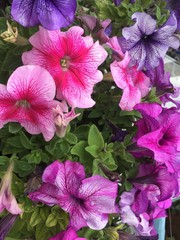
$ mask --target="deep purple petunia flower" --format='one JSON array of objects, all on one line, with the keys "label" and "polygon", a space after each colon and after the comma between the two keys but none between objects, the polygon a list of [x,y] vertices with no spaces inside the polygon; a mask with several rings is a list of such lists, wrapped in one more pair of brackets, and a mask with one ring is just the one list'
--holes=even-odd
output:
[{"label": "deep purple petunia flower", "polygon": [[43,183],[39,190],[34,192],[30,193],[29,197],[34,201],[40,201],[50,206],[52,206],[56,204],[60,206],[63,210],[68,212],[70,216],[70,221],[69,226],[73,227],[75,231],[78,230],[82,227],[87,226],[92,229],[99,230],[104,228],[108,222],[108,213],[117,213],[115,202],[117,194],[117,183],[111,181],[103,177],[98,175],[87,178],[85,178],[85,174],[83,166],[77,162],[72,162],[68,160],[64,163],[60,163],[59,161],[56,161],[47,167],[44,172],[42,177]]},{"label": "deep purple petunia flower", "polygon": [[177,30],[180,30],[180,1],[176,0],[167,0],[167,8],[171,10],[171,14],[174,14],[177,20]]},{"label": "deep purple petunia flower", "polygon": [[15,215],[9,214],[8,215],[1,219],[0,220],[0,240],[4,240],[6,236],[13,226],[18,216],[19,215]]},{"label": "deep purple petunia flower", "polygon": [[148,149],[153,152],[155,160],[161,164],[165,164],[167,167],[169,172],[174,172],[180,169],[180,123],[179,125],[180,119],[180,114],[176,108],[164,109],[157,103],[140,103],[135,106],[135,109],[141,113],[142,118],[135,123],[138,127],[138,131],[134,139],[137,141],[137,145]]},{"label": "deep purple petunia flower", "polygon": [[144,68],[149,69],[159,66],[159,59],[164,57],[169,47],[173,48],[178,49],[180,42],[177,38],[173,35],[177,27],[177,21],[173,13],[164,25],[157,29],[156,26],[156,21],[149,15],[145,13],[137,12],[132,15],[132,19],[137,21],[134,25],[130,27],[125,27],[122,32],[123,36],[119,39],[123,52],[129,51],[131,58],[131,65],[138,65],[138,71]]},{"label": "deep purple petunia flower", "polygon": [[167,93],[172,92],[173,92],[173,86],[171,82],[170,81],[170,75],[172,75],[168,72],[165,72],[164,67],[164,63],[162,58],[160,59],[159,60],[159,64],[156,68],[145,71],[145,73],[150,79],[151,85],[152,87],[156,87],[156,94],[159,96],[161,96]]},{"label": "deep purple petunia flower", "polygon": [[12,5],[11,12],[13,19],[22,25],[26,27],[31,27],[40,24],[45,28],[51,30],[56,30],[62,27],[66,27],[68,26],[73,22],[76,9],[76,0],[13,0]]}]

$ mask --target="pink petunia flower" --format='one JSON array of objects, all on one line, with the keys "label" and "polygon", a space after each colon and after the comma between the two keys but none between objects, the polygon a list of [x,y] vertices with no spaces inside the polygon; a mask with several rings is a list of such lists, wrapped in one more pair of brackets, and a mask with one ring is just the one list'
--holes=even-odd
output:
[{"label": "pink petunia flower", "polygon": [[15,198],[15,197],[12,192],[11,189],[12,176],[13,166],[14,166],[13,163],[11,163],[8,168],[8,169],[3,178],[0,185],[0,212],[1,212],[5,209],[10,212],[10,213],[15,215],[23,213],[22,212],[22,211],[19,207]]},{"label": "pink petunia flower", "polygon": [[75,230],[71,227],[69,228],[65,231],[60,232],[60,233],[53,237],[48,240],[88,240],[85,238],[79,238]]},{"label": "pink petunia flower", "polygon": [[122,110],[132,111],[134,106],[141,101],[141,98],[147,95],[149,91],[150,80],[143,72],[139,71],[138,71],[136,66],[130,67],[129,62],[130,64],[130,58],[128,54],[128,52],[126,52],[123,60],[121,61],[117,61],[115,60],[110,66],[112,75],[117,86],[123,90],[122,98],[121,99],[119,105]]},{"label": "pink petunia flower", "polygon": [[55,96],[55,84],[53,79],[48,71],[39,66],[22,66],[15,70],[10,77],[7,83],[7,86],[0,84],[0,128],[2,128],[6,123],[11,122],[18,122],[31,134],[37,134],[42,133],[46,141],[49,141],[54,135],[55,131],[54,118],[52,110],[52,107],[56,106],[56,101],[53,100]]},{"label": "pink petunia flower", "polygon": [[99,45],[99,42],[93,42],[93,38],[89,36],[82,37],[83,29],[77,26],[75,26],[70,28],[67,32],[55,31],[49,31],[41,27],[39,31],[32,36],[29,40],[33,47],[31,51],[23,53],[22,58],[24,64],[37,64],[47,69],[53,77],[55,81],[57,89],[57,98],[61,100],[65,99],[71,107],[87,108],[92,107],[95,103],[91,97],[94,85],[102,80],[103,76],[100,70],[98,70],[98,66],[106,59],[107,53],[102,46]]},{"label": "pink petunia flower", "polygon": [[62,101],[57,104],[56,108],[53,109],[54,119],[55,124],[56,128],[56,132],[57,136],[62,137],[64,137],[66,132],[67,127],[71,120],[72,120],[81,114],[79,113],[80,114],[75,114],[75,112],[73,108],[69,113],[68,110],[68,106],[65,101]]},{"label": "pink petunia flower", "polygon": [[39,190],[28,194],[32,201],[40,201],[50,206],[52,206],[56,204],[60,206],[63,210],[68,212],[70,216],[70,221],[69,226],[72,226],[76,231],[83,227],[87,226],[92,229],[99,230],[104,228],[108,222],[108,213],[117,213],[115,202],[117,194],[117,183],[111,181],[103,177],[98,175],[87,178],[85,178],[85,174],[84,167],[77,162],[72,162],[68,160],[63,163],[56,161],[47,167],[44,172],[42,177],[43,183]]}]

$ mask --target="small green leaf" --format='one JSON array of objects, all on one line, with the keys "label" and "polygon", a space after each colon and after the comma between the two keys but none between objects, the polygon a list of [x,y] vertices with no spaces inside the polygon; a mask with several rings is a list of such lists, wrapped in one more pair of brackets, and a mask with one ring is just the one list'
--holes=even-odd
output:
[{"label": "small green leaf", "polygon": [[57,222],[57,218],[56,217],[52,212],[48,217],[45,224],[46,224],[47,227],[51,227],[56,226]]},{"label": "small green leaf", "polygon": [[42,220],[42,219],[40,215],[40,208],[39,210],[38,206],[32,214],[31,219],[30,217],[30,222],[29,223],[31,227],[33,227],[39,224]]},{"label": "small green leaf", "polygon": [[21,131],[20,134],[20,140],[22,145],[27,149],[35,149],[36,148],[36,144],[31,143],[29,139],[27,137],[24,132]]},{"label": "small green leaf", "polygon": [[88,138],[88,143],[91,147],[91,145],[95,145],[100,149],[102,149],[104,146],[104,140],[102,136],[102,134],[101,134],[96,126],[97,125],[92,125],[90,128]]},{"label": "small green leaf", "polygon": [[77,137],[75,135],[71,133],[67,133],[65,136],[65,140],[69,142],[71,144],[76,144],[77,142]]},{"label": "small green leaf", "polygon": [[98,157],[99,152],[99,148],[95,145],[90,145],[92,146],[88,146],[84,149],[89,153],[94,157],[96,157],[94,158]]},{"label": "small green leaf", "polygon": [[15,122],[11,122],[13,123],[9,123],[9,132],[14,134],[15,133],[19,132],[21,129],[22,128],[20,124]]}]

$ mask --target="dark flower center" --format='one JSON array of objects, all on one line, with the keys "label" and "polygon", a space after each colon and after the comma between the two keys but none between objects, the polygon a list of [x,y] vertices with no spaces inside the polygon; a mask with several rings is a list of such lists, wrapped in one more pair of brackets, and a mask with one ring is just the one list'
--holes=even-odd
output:
[{"label": "dark flower center", "polygon": [[29,102],[26,100],[20,100],[16,102],[16,106],[20,106],[24,108],[29,108],[30,106]]}]

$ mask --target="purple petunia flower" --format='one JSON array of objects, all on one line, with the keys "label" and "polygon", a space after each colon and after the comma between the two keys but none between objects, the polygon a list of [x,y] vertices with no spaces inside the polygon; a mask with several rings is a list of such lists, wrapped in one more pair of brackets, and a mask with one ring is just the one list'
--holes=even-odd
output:
[{"label": "purple petunia flower", "polygon": [[22,25],[26,27],[31,27],[40,24],[45,28],[51,30],[56,30],[62,27],[66,27],[68,26],[73,22],[76,9],[76,0],[21,0],[13,0],[12,5],[11,12],[13,19]]},{"label": "purple petunia flower", "polygon": [[0,220],[0,240],[4,240],[6,236],[13,226],[18,216],[19,215],[15,215],[9,214],[8,215],[1,219]]},{"label": "purple petunia flower", "polygon": [[[129,179],[134,185],[130,192],[125,192],[121,195],[120,204],[120,211],[121,217],[123,222],[135,227],[137,234],[144,236],[154,235],[156,233],[153,224],[154,219],[165,217],[166,215],[165,209],[169,208],[172,203],[172,197],[176,196],[179,192],[178,182],[176,173],[169,173],[165,165],[151,164],[141,164],[139,167],[138,173],[136,177],[132,179]],[[170,182],[172,184],[167,184]]]},{"label": "purple petunia flower", "polygon": [[59,161],[56,161],[47,167],[44,172],[42,177],[43,183],[39,190],[34,192],[30,193],[29,197],[34,201],[40,201],[50,206],[52,206],[56,204],[60,206],[63,210],[68,212],[70,216],[70,221],[69,226],[73,227],[75,230],[79,230],[82,227],[87,226],[92,229],[99,230],[104,228],[108,222],[108,213],[117,213],[115,202],[117,194],[117,183],[111,181],[103,177],[98,175],[87,178],[85,178],[85,174],[83,166],[77,162],[72,162],[68,160],[64,163],[60,163]]},{"label": "purple petunia flower", "polygon": [[177,20],[177,30],[180,30],[180,1],[176,0],[167,0],[167,8],[171,10],[171,14],[174,14]]},{"label": "purple petunia flower", "polygon": [[177,21],[174,15],[172,14],[166,23],[161,27],[157,29],[156,26],[156,21],[149,15],[145,13],[137,12],[132,15],[132,19],[137,21],[134,25],[130,27],[125,27],[122,32],[123,36],[119,39],[123,52],[129,51],[131,58],[131,65],[138,65],[138,71],[144,68],[149,69],[159,66],[159,59],[164,57],[169,47],[173,48],[178,49],[180,43],[178,39],[173,35],[177,27]]},{"label": "purple petunia flower", "polygon": [[135,110],[139,111],[143,117],[135,123],[138,127],[138,131],[134,139],[136,140],[139,147],[143,147],[148,149],[153,152],[155,160],[161,164],[165,164],[167,167],[169,172],[174,172],[180,169],[180,123],[179,125],[180,119],[180,113],[175,109],[177,108],[163,109],[158,103],[140,103],[135,106]]}]

